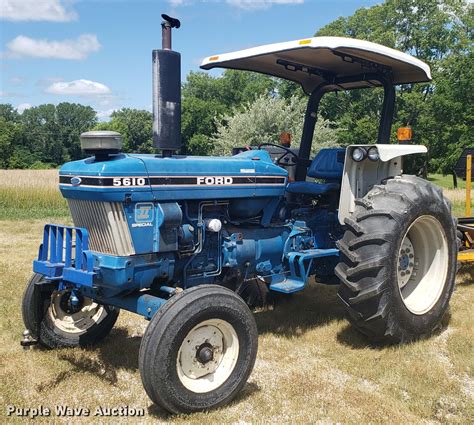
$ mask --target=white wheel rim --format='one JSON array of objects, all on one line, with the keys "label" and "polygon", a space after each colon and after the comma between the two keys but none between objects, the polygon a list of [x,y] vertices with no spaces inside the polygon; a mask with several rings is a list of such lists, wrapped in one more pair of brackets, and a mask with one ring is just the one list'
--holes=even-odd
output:
[{"label": "white wheel rim", "polygon": [[[212,391],[219,387],[228,379],[235,367],[237,362],[239,351],[239,342],[237,334],[233,326],[226,321],[219,319],[211,319],[200,323],[189,332],[184,339],[179,350],[176,363],[178,376],[182,384],[189,390],[196,393],[204,393]],[[203,350],[209,353],[212,351],[212,357],[210,360],[203,362],[199,355],[203,353]]]},{"label": "white wheel rim", "polygon": [[403,301],[407,309],[414,314],[421,315],[430,311],[440,298],[446,281],[449,263],[449,256],[447,238],[441,223],[435,218],[431,216],[421,216],[413,222],[403,238],[398,257],[397,272],[399,290]]},{"label": "white wheel rim", "polygon": [[61,305],[61,298],[65,295],[65,291],[56,291],[52,294],[51,303],[47,311],[55,327],[64,332],[78,335],[86,333],[92,326],[102,321],[107,314],[104,306],[94,303],[91,298],[84,297],[81,308],[78,312],[70,313],[64,311]]}]

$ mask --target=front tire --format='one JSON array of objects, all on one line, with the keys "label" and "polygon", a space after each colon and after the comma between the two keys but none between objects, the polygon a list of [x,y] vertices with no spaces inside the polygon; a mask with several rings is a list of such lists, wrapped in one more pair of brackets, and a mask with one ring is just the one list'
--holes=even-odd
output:
[{"label": "front tire", "polygon": [[431,334],[440,324],[449,302],[455,283],[457,255],[456,227],[452,219],[450,204],[443,196],[441,189],[422,179],[412,176],[403,176],[387,180],[383,185],[375,186],[364,198],[356,200],[356,207],[352,218],[346,219],[347,229],[342,240],[338,244],[341,254],[341,260],[335,271],[341,282],[339,296],[346,308],[349,320],[360,331],[373,340],[393,343],[411,341]]},{"label": "front tire", "polygon": [[68,301],[71,291],[58,291],[45,281],[44,277],[39,274],[34,274],[27,286],[23,297],[22,308],[23,322],[33,338],[38,339],[41,344],[49,348],[75,347],[91,345],[105,338],[113,327],[118,317],[119,309],[112,306],[98,304],[89,298],[79,296],[78,303],[73,309]]},{"label": "front tire", "polygon": [[186,413],[208,410],[230,402],[245,384],[253,368],[257,352],[258,338],[256,325],[253,315],[243,300],[232,291],[217,285],[202,285],[187,290],[174,296],[155,314],[147,328],[140,347],[139,366],[144,388],[152,401],[171,413]]}]

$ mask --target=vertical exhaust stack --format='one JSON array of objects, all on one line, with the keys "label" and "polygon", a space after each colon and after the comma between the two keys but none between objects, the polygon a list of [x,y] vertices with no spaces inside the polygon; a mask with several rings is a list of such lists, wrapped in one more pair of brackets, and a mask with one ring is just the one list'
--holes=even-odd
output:
[{"label": "vertical exhaust stack", "polygon": [[162,50],[153,50],[152,55],[153,64],[152,68],[153,96],[153,144],[156,148],[161,150],[164,157],[168,157],[181,148],[181,71],[180,67],[181,59],[180,53],[171,50],[171,29],[180,27],[180,21],[163,14],[162,29]]}]

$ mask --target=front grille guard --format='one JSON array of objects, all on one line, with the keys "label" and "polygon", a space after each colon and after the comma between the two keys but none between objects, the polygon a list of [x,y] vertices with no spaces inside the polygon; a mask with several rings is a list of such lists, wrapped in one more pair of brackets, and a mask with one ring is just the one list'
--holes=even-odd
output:
[{"label": "front grille guard", "polygon": [[59,280],[92,287],[94,278],[97,274],[94,270],[94,257],[91,251],[88,250],[89,236],[87,229],[77,227],[48,224],[44,226],[43,242],[39,247],[38,259],[33,262],[33,271],[41,274],[50,280]]}]

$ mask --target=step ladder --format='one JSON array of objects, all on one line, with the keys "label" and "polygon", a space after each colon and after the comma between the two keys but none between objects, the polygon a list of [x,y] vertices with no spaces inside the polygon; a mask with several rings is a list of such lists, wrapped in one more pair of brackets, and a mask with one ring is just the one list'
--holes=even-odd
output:
[{"label": "step ladder", "polygon": [[269,288],[272,290],[283,293],[288,294],[304,290],[313,259],[339,255],[339,250],[335,248],[330,249],[311,249],[295,252],[288,252],[287,257],[290,269],[290,275],[288,276],[284,275],[283,273],[273,276]]}]

